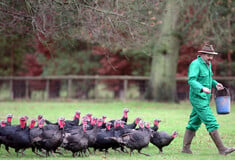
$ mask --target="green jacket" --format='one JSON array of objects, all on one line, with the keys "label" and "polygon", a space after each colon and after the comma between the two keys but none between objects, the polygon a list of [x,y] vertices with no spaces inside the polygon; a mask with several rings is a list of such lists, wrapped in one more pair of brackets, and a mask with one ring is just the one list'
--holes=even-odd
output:
[{"label": "green jacket", "polygon": [[211,68],[211,64],[208,66],[201,57],[202,56],[197,56],[197,59],[196,59],[190,64],[188,74],[188,83],[190,86],[190,91],[189,96],[190,102],[194,105],[198,105],[202,107],[209,105],[211,94],[208,94],[204,92],[202,92],[202,88],[205,87],[210,88],[208,89],[216,88],[216,86],[218,82],[215,80],[213,80],[212,76],[213,74]]}]

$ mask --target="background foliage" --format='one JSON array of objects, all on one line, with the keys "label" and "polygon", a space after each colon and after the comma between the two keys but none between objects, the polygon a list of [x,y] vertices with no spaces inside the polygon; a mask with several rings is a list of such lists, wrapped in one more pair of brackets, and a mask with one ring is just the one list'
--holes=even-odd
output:
[{"label": "background foliage", "polygon": [[[40,0],[36,1],[30,0],[17,0],[13,1],[3,0],[0,3],[0,32],[1,36],[0,53],[1,57],[0,62],[0,75],[4,76],[11,75],[15,76],[20,75],[29,75],[33,76],[46,75],[66,75],[70,74],[79,75],[93,75],[97,74],[112,75],[143,75],[148,76],[157,70],[154,64],[157,61],[152,61],[154,55],[161,55],[161,47],[163,47],[159,41],[163,36],[173,35],[177,40],[174,53],[178,60],[168,61],[171,63],[176,63],[177,68],[177,72],[171,69],[172,75],[183,76],[187,75],[187,66],[196,56],[197,52],[203,43],[210,43],[214,44],[217,51],[221,53],[214,65],[214,75],[222,75],[230,76],[234,75],[234,47],[235,27],[234,23],[235,17],[234,1],[230,0],[206,0],[202,2],[184,0],[170,1],[148,0],[112,0],[108,1],[104,0],[82,0],[78,1],[70,0]],[[169,30],[163,34],[162,26],[169,26],[171,22],[166,20],[167,6],[176,4],[178,6],[176,10],[179,15],[171,14],[171,17],[176,18],[176,26],[174,31]],[[163,64],[156,67],[159,68],[164,68]],[[173,79],[171,83],[176,83]]]}]

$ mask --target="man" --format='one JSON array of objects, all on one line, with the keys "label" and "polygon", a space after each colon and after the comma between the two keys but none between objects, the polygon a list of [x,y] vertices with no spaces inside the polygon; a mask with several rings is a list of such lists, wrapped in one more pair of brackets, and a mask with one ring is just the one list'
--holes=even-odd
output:
[{"label": "man", "polygon": [[201,125],[201,123],[204,123],[208,132],[215,144],[219,152],[219,154],[226,155],[234,151],[235,151],[235,148],[228,148],[224,146],[218,132],[219,125],[216,120],[213,114],[209,105],[210,100],[211,96],[211,91],[212,87],[218,90],[223,90],[223,85],[212,78],[211,62],[213,59],[214,55],[219,54],[215,52],[212,45],[203,45],[203,49],[199,51],[201,54],[190,64],[188,74],[188,81],[190,88],[189,99],[193,107],[188,124],[186,128],[185,134],[184,136],[182,153],[187,153],[192,154],[190,147],[192,140],[195,135],[195,133]]}]

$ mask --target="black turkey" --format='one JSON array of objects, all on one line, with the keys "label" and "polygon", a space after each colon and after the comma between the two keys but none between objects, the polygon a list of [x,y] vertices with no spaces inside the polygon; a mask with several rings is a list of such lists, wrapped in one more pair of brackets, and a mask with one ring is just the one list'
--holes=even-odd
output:
[{"label": "black turkey", "polygon": [[130,156],[131,156],[134,150],[138,150],[138,153],[141,154],[148,156],[150,156],[149,154],[143,153],[140,151],[144,148],[147,147],[150,141],[150,139],[152,135],[152,131],[149,127],[149,124],[146,123],[145,127],[143,121],[140,121],[139,124],[140,124],[140,128],[137,130],[133,130],[128,133],[126,133],[122,135],[119,137],[113,137],[109,138],[112,139],[116,141],[120,144],[126,146],[128,148],[130,148]]},{"label": "black turkey", "polygon": [[49,124],[45,126],[44,125],[42,129],[43,131],[41,135],[42,140],[39,142],[42,149],[46,150],[46,155],[48,158],[50,151],[55,157],[54,153],[58,153],[61,154],[61,153],[56,151],[57,149],[61,144],[63,140],[64,134],[64,129],[65,121],[63,117],[62,117],[58,119],[58,125]]},{"label": "black turkey", "polygon": [[159,127],[159,123],[162,121],[159,119],[154,119],[154,126],[150,128],[154,131],[157,131]]},{"label": "black turkey", "polygon": [[[123,115],[121,119],[120,120],[125,122],[126,124],[128,119],[128,115],[129,109],[128,108],[124,108],[123,113]],[[117,120],[109,120],[111,121],[108,121],[112,123],[111,127],[114,127],[114,122]]]},{"label": "black turkey", "polygon": [[42,151],[42,137],[43,129],[42,129],[44,125],[45,121],[42,117],[40,120],[41,121],[39,121],[37,126],[30,129],[30,134],[29,132],[31,142],[32,144],[32,151],[36,154],[40,156],[42,156],[42,155],[36,152],[36,149],[40,151]]},{"label": "black turkey", "polygon": [[81,154],[79,155],[81,156],[85,154],[86,156],[86,152],[88,147],[88,140],[87,129],[86,131],[87,124],[84,124],[82,129],[80,128],[74,129],[69,132],[67,131],[65,134],[65,136],[61,145],[61,146],[67,150],[71,151],[73,157],[77,156],[77,153]]},{"label": "black turkey", "polygon": [[20,125],[14,126],[6,126],[2,129],[4,129],[3,134],[1,137],[5,135],[5,138],[0,140],[5,144],[7,151],[8,149],[8,147],[14,148],[17,155],[18,157],[19,150],[22,150],[22,155],[24,154],[24,150],[31,147],[31,143],[29,135],[30,129],[33,128],[36,122],[36,120],[32,119],[29,127],[26,126],[26,123],[27,119],[24,115],[24,117],[20,117]]},{"label": "black turkey", "polygon": [[169,135],[167,132],[163,131],[154,131],[153,136],[152,138],[151,136],[150,142],[154,145],[159,149],[160,153],[163,153],[163,147],[168,146],[174,139],[177,135],[177,132],[175,131],[171,134],[173,135]]}]

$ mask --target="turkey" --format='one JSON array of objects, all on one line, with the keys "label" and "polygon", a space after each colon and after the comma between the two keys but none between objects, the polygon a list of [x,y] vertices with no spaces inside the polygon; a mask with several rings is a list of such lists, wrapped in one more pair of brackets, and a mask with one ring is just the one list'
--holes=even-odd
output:
[{"label": "turkey", "polygon": [[[74,119],[72,120],[67,120],[66,119],[65,124],[64,128],[66,128],[64,129],[71,128],[74,126],[78,126],[80,118],[81,111],[80,113],[80,111],[76,111],[74,117]],[[45,123],[48,124],[58,125],[58,122],[54,123],[51,122],[47,120],[45,120]]]},{"label": "turkey", "polygon": [[128,148],[130,148],[130,156],[131,156],[134,150],[138,150],[138,153],[141,154],[148,156],[150,156],[149,154],[143,153],[140,151],[144,148],[147,147],[150,141],[150,139],[152,135],[152,131],[149,127],[149,125],[147,122],[145,126],[144,127],[144,122],[142,121],[139,122],[140,126],[140,129],[138,130],[133,130],[128,133],[126,133],[122,135],[119,137],[110,137],[110,139],[112,139],[116,141],[120,144],[126,146]]},{"label": "turkey", "polygon": [[[0,134],[0,144],[4,144],[5,146],[5,150],[9,153],[10,153],[9,150],[9,146],[10,142],[7,138],[8,136],[14,133],[15,133],[16,129],[20,128],[20,126],[19,125],[15,126],[7,126],[7,121],[3,120],[1,121]],[[23,121],[22,123],[24,123]]]},{"label": "turkey", "polygon": [[[24,155],[24,150],[28,148],[32,147],[31,141],[30,138],[30,130],[34,127],[36,123],[36,119],[31,119],[29,127],[26,126],[27,118],[28,117],[25,117],[26,121],[25,119],[25,128],[24,130],[20,130],[18,133],[16,130],[16,134],[13,141],[16,145],[17,144],[15,148],[15,150],[18,154],[17,149],[20,150],[21,148],[22,152],[22,155]],[[34,153],[36,154],[35,151]]]},{"label": "turkey", "polygon": [[107,116],[105,115],[102,116],[103,121],[102,128],[106,128],[106,120]]},{"label": "turkey", "polygon": [[53,156],[55,156],[54,153],[58,153],[61,154],[61,153],[56,151],[56,150],[61,144],[63,140],[64,135],[64,131],[65,119],[62,117],[61,116],[58,120],[58,125],[49,124],[45,126],[44,125],[42,129],[43,131],[41,135],[42,139],[39,143],[41,144],[40,147],[45,150],[46,150],[46,157],[50,156],[49,155],[49,152],[51,152]]},{"label": "turkey", "polygon": [[[124,108],[123,113],[123,117],[122,115],[121,121],[124,121],[126,124],[128,119],[128,115],[129,109],[128,108]],[[115,120],[109,120],[111,121],[108,121],[112,123],[111,127],[114,127],[114,124]]]},{"label": "turkey", "polygon": [[4,133],[1,132],[4,132],[4,128],[7,124],[8,123],[4,120],[1,120],[0,125],[0,148],[2,143],[3,145],[2,139],[1,141],[2,137],[4,140]]},{"label": "turkey", "polygon": [[[88,125],[88,120],[87,116],[83,116],[82,119],[82,123],[79,125],[80,127],[81,125],[82,129],[84,124]],[[87,125],[86,128],[88,127]]]},{"label": "turkey", "polygon": [[4,140],[3,141],[5,145],[10,147],[14,148],[17,155],[18,157],[18,153],[22,148],[22,155],[24,154],[24,150],[27,148],[31,147],[31,143],[30,139],[29,134],[30,129],[35,126],[36,120],[34,119],[32,119],[29,127],[26,126],[26,121],[27,121],[26,117],[21,117],[20,120],[20,126],[7,126],[3,128],[5,128],[5,132],[6,136]]},{"label": "turkey", "polygon": [[124,108],[123,113],[123,118],[122,116],[121,121],[124,121],[126,124],[128,119],[128,115],[129,109],[128,108]]},{"label": "turkey", "polygon": [[152,138],[151,136],[150,142],[154,145],[159,149],[160,153],[163,153],[163,147],[168,146],[174,139],[177,135],[177,132],[175,131],[171,134],[173,135],[169,135],[167,132],[163,131],[154,131],[153,136]]},{"label": "turkey", "polygon": [[90,124],[91,123],[92,115],[91,113],[87,113],[86,115],[88,124]]},{"label": "turkey", "polygon": [[93,120],[93,124],[94,122],[93,127],[91,130],[87,130],[88,138],[88,147],[93,147],[95,143],[97,135],[100,131],[103,123],[103,119],[97,118],[99,119],[95,119],[97,120],[97,124],[96,125]]},{"label": "turkey", "polygon": [[66,132],[65,135],[65,136],[61,145],[61,147],[65,148],[65,149],[70,151],[72,152],[72,156],[75,157],[79,151],[80,156],[81,155],[86,154],[86,151],[88,147],[88,136],[86,132],[87,130],[86,131],[87,124],[84,124],[83,126],[83,130],[77,129],[71,130],[70,132]]},{"label": "turkey", "polygon": [[128,130],[124,128],[125,122],[120,120],[116,120],[114,123],[114,128],[112,128],[113,132],[113,136],[115,137],[119,137],[123,134],[127,132],[125,131]]},{"label": "turkey", "polygon": [[8,123],[4,120],[1,120],[0,125],[0,131],[1,129],[1,128],[5,127],[7,124]]},{"label": "turkey", "polygon": [[11,126],[11,123],[13,116],[12,114],[8,114],[7,117],[7,123],[6,124],[7,126]]},{"label": "turkey", "polygon": [[[84,120],[86,121],[87,125],[87,130],[92,130],[96,124],[97,122],[97,118],[96,117],[92,117],[91,120],[90,124],[89,122],[88,124],[88,118],[87,121],[85,117]],[[103,123],[103,122],[102,121],[102,123]]]},{"label": "turkey", "polygon": [[76,126],[80,125],[79,124],[80,116],[81,112],[80,111],[76,111],[74,117],[73,121],[65,121],[65,127]]},{"label": "turkey", "polygon": [[[39,124],[40,120],[44,117],[42,115],[38,115],[37,120],[39,126]],[[45,119],[44,120],[45,122]]]},{"label": "turkey", "polygon": [[[137,117],[134,121],[133,123],[125,125],[124,126],[125,129],[135,129],[138,123],[140,122],[141,118]],[[123,121],[122,120],[122,122],[123,122]]]},{"label": "turkey", "polygon": [[30,133],[29,133],[32,146],[32,151],[36,154],[40,156],[43,156],[41,155],[34,150],[36,149],[41,151],[42,136],[41,138],[41,136],[43,131],[42,129],[45,122],[46,121],[42,118],[41,117],[40,121],[39,121],[37,126],[30,129]]},{"label": "turkey", "polygon": [[99,151],[103,151],[105,152],[105,156],[106,156],[106,152],[107,153],[109,148],[116,146],[114,145],[119,146],[119,144],[115,141],[111,140],[113,139],[108,139],[109,137],[113,137],[114,135],[114,128],[111,128],[112,123],[111,122],[107,122],[106,124],[106,128],[105,129],[101,129],[100,132],[97,133],[95,144],[93,146],[94,150],[94,154],[98,148]]},{"label": "turkey", "polygon": [[[114,123],[114,128],[112,128],[113,132],[113,136],[115,137],[119,137],[124,134],[127,133],[129,133],[133,131],[134,129],[131,128],[135,127],[135,122],[132,124],[126,126],[124,121],[118,120],[117,119]],[[126,151],[125,147],[122,145],[121,145],[115,141],[113,141],[111,142],[112,148],[113,149],[116,151],[120,151],[117,149],[120,148],[122,152],[128,153],[127,152],[129,151]],[[137,121],[139,121],[139,118],[137,118]]]},{"label": "turkey", "polygon": [[154,126],[150,128],[154,131],[157,131],[159,127],[159,123],[162,121],[159,119],[154,119]]}]

